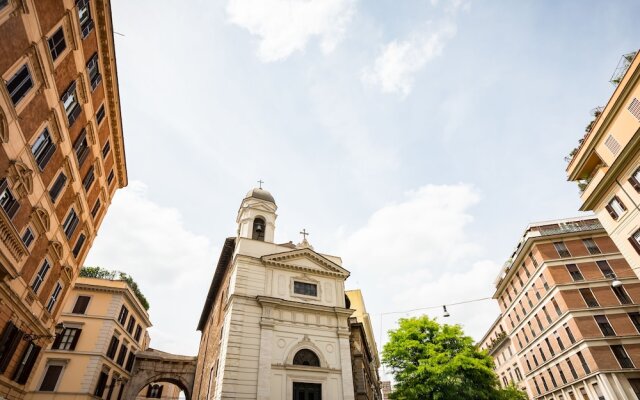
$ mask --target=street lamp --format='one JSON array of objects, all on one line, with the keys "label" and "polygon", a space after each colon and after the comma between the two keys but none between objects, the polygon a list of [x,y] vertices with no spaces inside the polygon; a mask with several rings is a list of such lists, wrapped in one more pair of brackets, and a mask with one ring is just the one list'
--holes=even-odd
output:
[{"label": "street lamp", "polygon": [[447,310],[446,305],[443,305],[443,317],[450,317],[450,313]]},{"label": "street lamp", "polygon": [[65,329],[65,325],[61,322],[57,324],[56,324],[54,332],[55,332],[55,336],[53,335],[36,335],[32,333],[23,335],[23,338],[25,341],[32,342],[43,338],[52,339],[56,336],[61,334],[64,330]]}]

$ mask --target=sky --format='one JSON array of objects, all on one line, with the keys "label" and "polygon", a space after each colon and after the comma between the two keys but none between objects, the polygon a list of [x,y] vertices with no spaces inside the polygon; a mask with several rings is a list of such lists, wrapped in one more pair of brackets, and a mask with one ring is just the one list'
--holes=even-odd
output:
[{"label": "sky", "polygon": [[[614,88],[609,81],[621,55],[640,48],[638,1],[346,0],[222,0],[218,1],[112,0],[112,5],[129,186],[117,192],[85,263],[131,273],[150,302],[152,348],[191,356],[197,353],[200,334],[195,330],[225,237],[236,235],[235,217],[243,197],[261,179],[277,201],[276,242],[301,241],[299,231],[305,228],[316,251],[340,256],[351,275],[345,286],[362,289],[380,346],[398,318],[425,313],[443,322],[461,324],[467,334],[479,341],[500,312],[494,300],[447,307],[452,316],[443,319],[440,305],[493,296],[493,281],[530,222],[580,216],[578,185],[566,181],[564,157],[575,147],[591,118],[590,109],[605,105]],[[436,306],[430,310],[389,314],[385,313]]]}]

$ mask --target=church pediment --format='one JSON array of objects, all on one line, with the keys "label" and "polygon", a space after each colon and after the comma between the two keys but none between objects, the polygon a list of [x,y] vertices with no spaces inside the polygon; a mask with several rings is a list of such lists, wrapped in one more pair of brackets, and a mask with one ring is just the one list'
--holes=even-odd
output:
[{"label": "church pediment", "polygon": [[334,276],[349,277],[350,272],[323,256],[308,248],[290,251],[263,256],[261,259],[266,265],[282,268]]}]

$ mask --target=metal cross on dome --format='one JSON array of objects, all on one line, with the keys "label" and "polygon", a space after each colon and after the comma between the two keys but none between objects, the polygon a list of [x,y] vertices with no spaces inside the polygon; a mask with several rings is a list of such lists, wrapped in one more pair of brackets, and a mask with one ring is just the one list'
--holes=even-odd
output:
[{"label": "metal cross on dome", "polygon": [[303,241],[306,241],[306,236],[310,235],[309,234],[306,230],[306,229],[302,228],[304,229],[300,232],[299,232],[302,236],[303,234]]},{"label": "metal cross on dome", "polygon": [[259,188],[262,189],[262,184],[265,182],[261,180],[256,181],[259,183]]}]

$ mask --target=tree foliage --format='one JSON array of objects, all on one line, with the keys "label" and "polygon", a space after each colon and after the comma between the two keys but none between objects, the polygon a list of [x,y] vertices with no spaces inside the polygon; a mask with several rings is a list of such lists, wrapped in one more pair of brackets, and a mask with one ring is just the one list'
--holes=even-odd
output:
[{"label": "tree foliage", "polygon": [[148,311],[149,307],[148,301],[139,288],[137,284],[131,276],[121,271],[109,270],[97,266],[93,267],[88,267],[84,266],[81,270],[79,275],[82,277],[103,279],[110,280],[120,280],[125,281],[134,293],[144,308]]},{"label": "tree foliage", "polygon": [[500,389],[498,379],[493,369],[493,361],[486,351],[481,351],[475,346],[471,337],[465,336],[459,325],[440,324],[426,316],[400,319],[398,329],[389,332],[390,338],[384,347],[382,359],[384,364],[391,368],[396,385],[391,398],[401,400],[457,400],[461,399],[488,400],[519,400],[528,398],[523,392],[516,388]]}]

